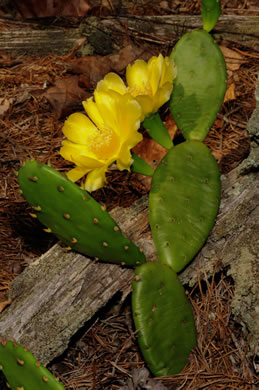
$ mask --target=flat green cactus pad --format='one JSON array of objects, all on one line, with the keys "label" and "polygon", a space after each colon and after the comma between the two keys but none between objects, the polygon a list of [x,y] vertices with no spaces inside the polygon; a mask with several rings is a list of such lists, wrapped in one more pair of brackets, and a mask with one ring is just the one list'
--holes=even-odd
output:
[{"label": "flat green cactus pad", "polygon": [[208,31],[208,32],[212,30],[216,23],[221,13],[221,1],[219,0],[202,0],[202,10],[203,26],[204,30]]},{"label": "flat green cactus pad", "polygon": [[181,271],[193,258],[203,245],[210,231],[214,224],[218,209],[220,200],[220,176],[217,164],[209,149],[202,143],[198,141],[187,141],[178,145],[169,151],[156,170],[153,177],[149,200],[149,206],[150,212],[149,216],[153,239],[157,250],[159,261],[169,265],[177,272]]},{"label": "flat green cactus pad", "polygon": [[210,128],[215,120],[224,98],[226,87],[226,69],[224,57],[221,51],[210,35],[210,34],[203,30],[195,30],[185,34],[177,43],[172,52],[171,57],[174,61],[177,67],[177,76],[174,83],[173,91],[170,102],[170,108],[178,128],[182,131],[185,138],[191,140],[197,140],[202,141],[206,136]]},{"label": "flat green cactus pad", "polygon": [[47,227],[47,231],[51,232],[67,245],[73,249],[86,255],[106,261],[122,264],[133,265],[139,264],[145,262],[145,257],[138,247],[129,239],[123,235],[119,228],[108,212],[85,191],[62,175],[54,169],[44,164],[40,164],[33,160],[28,162],[20,168],[18,176],[19,183],[25,198],[33,208],[35,216]]},{"label": "flat green cactus pad", "polygon": [[8,340],[9,341],[3,340],[0,343],[0,366],[12,390],[65,390],[64,386],[50,373],[48,369],[41,365],[32,354],[21,345],[15,342]]},{"label": "flat green cactus pad", "polygon": [[175,272],[169,267],[163,264],[156,262],[154,263],[148,262],[136,268],[135,273],[135,278],[133,282],[132,305],[133,315],[135,326],[138,331],[138,341],[143,355],[153,375],[158,376],[178,374],[181,371],[188,361],[189,354],[196,344],[196,333],[191,304],[189,302]]}]

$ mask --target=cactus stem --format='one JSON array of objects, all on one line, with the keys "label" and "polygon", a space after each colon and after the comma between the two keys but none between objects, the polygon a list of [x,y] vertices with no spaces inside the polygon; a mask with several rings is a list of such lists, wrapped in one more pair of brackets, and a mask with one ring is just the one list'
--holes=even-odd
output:
[{"label": "cactus stem", "polygon": [[48,233],[51,233],[52,232],[50,228],[45,228],[42,230]]},{"label": "cactus stem", "polygon": [[62,186],[57,186],[57,190],[60,192],[63,192],[64,191],[64,187]]},{"label": "cactus stem", "polygon": [[96,218],[93,219],[94,223],[94,224],[98,224],[99,222],[100,221]]},{"label": "cactus stem", "polygon": [[71,217],[70,214],[66,213],[64,213],[63,216],[65,219],[70,220]]}]

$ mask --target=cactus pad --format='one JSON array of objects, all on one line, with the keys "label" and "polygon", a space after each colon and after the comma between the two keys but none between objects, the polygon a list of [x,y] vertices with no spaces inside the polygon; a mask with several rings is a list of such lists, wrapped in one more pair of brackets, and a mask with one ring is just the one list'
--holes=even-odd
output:
[{"label": "cactus pad", "polygon": [[157,251],[159,260],[164,263],[169,265],[177,272],[181,271],[192,259],[203,245],[214,223],[218,210],[220,198],[220,177],[217,163],[210,151],[204,144],[198,141],[187,141],[178,145],[169,151],[156,170],[153,177],[149,200],[150,220],[152,235]]},{"label": "cactus pad", "polygon": [[212,30],[216,23],[221,13],[221,1],[219,0],[202,0],[202,12],[203,26],[204,30],[208,31],[208,32]]},{"label": "cactus pad", "polygon": [[172,52],[171,57],[174,61],[178,69],[170,102],[170,108],[173,116],[178,127],[183,133],[185,139],[202,141],[206,136],[217,115],[224,98],[226,87],[226,69],[224,57],[221,51],[210,35],[210,34],[203,30],[195,30],[185,34],[177,43]]},{"label": "cactus pad", "polygon": [[50,373],[48,369],[41,365],[32,354],[21,345],[12,341],[2,340],[0,343],[0,366],[8,382],[8,384],[12,390],[65,390],[64,386]]},{"label": "cactus pad", "polygon": [[71,248],[88,256],[96,257],[102,260],[121,264],[134,265],[145,262],[145,257],[138,247],[130,240],[124,236],[115,222],[107,212],[87,192],[83,190],[77,185],[67,179],[54,169],[44,164],[40,164],[33,160],[28,162],[20,168],[18,176],[19,183],[25,198],[33,208],[35,216],[47,227],[47,231],[53,233],[62,241]]},{"label": "cactus pad", "polygon": [[171,375],[179,373],[187,363],[190,352],[196,346],[196,333],[191,304],[189,302],[175,272],[169,266],[156,262],[148,262],[136,268],[135,273],[135,278],[133,282],[132,305],[133,315],[135,326],[138,331],[138,341],[143,355],[150,369],[155,376]]}]

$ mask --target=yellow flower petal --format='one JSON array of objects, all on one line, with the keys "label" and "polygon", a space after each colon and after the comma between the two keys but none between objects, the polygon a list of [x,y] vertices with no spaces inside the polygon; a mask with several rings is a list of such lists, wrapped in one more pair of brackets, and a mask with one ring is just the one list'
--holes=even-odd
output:
[{"label": "yellow flower petal", "polygon": [[146,116],[147,115],[152,112],[153,112],[154,102],[154,98],[147,95],[140,95],[136,97],[137,102],[138,101],[142,108],[142,112],[141,121],[143,121]]},{"label": "yellow flower petal", "polygon": [[76,164],[76,165],[83,166],[87,164],[90,168],[95,168],[93,167],[99,166],[99,161],[96,159],[94,154],[90,151],[89,150],[87,146],[78,144],[71,143],[70,141],[64,140],[61,147],[60,152],[63,158]]},{"label": "yellow flower petal", "polygon": [[66,173],[67,178],[73,182],[75,182],[77,181],[87,173],[89,172],[89,169],[79,167],[75,167]]},{"label": "yellow flower petal", "polygon": [[107,126],[112,129],[116,129],[118,125],[117,123],[117,119],[116,100],[122,95],[120,95],[114,91],[105,92],[101,91],[100,92],[96,91],[95,92],[94,94],[96,105],[103,119],[103,125],[97,126],[101,129],[106,126],[107,128]]},{"label": "yellow flower petal", "polygon": [[115,73],[111,72],[106,75],[103,80],[99,81],[96,88],[96,91],[102,91],[106,92],[110,90],[116,91],[117,92],[122,95],[126,93],[127,92],[127,88],[120,76],[119,76]]},{"label": "yellow flower petal", "polygon": [[126,71],[126,77],[127,83],[129,87],[132,91],[130,92],[134,97],[140,94],[143,94],[149,81],[148,68],[148,67],[147,63],[143,60],[136,60],[133,65],[128,65]]},{"label": "yellow flower petal", "polygon": [[157,94],[156,94],[154,99],[154,103],[153,107],[152,112],[157,112],[160,107],[168,101],[171,95],[173,87],[172,83],[166,83],[168,84],[164,84],[164,86],[158,89]]},{"label": "yellow flower petal", "polygon": [[103,167],[92,170],[90,173],[88,173],[84,186],[85,189],[90,192],[95,191],[103,187],[106,181],[105,173],[107,169],[107,166],[103,166]]},{"label": "yellow flower petal", "polygon": [[93,96],[82,103],[85,110],[88,115],[98,128],[102,128],[104,125],[103,116],[95,102],[94,103]]},{"label": "yellow flower petal", "polygon": [[149,78],[149,82],[151,86],[152,92],[152,94],[154,97],[159,87],[161,78],[161,74],[163,65],[163,57],[161,54],[157,57],[153,57],[149,60],[148,65]]},{"label": "yellow flower petal", "polygon": [[79,113],[73,113],[75,114],[71,114],[65,122],[62,130],[65,136],[71,141],[75,143],[82,144],[86,144],[87,142],[87,136],[91,133],[96,132],[96,128],[86,115]]},{"label": "yellow flower petal", "polygon": [[142,113],[141,107],[139,103],[128,94],[126,94],[121,97],[119,101],[118,100],[116,105],[117,115],[117,130],[121,139],[121,143],[128,139],[131,135],[136,133],[140,126],[140,121]]}]

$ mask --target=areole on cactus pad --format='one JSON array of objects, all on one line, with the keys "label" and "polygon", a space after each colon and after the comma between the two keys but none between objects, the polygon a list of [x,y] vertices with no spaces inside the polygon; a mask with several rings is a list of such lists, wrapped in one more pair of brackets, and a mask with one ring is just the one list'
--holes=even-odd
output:
[{"label": "areole on cactus pad", "polygon": [[47,231],[54,234],[62,241],[71,248],[88,256],[119,264],[134,265],[145,262],[145,256],[141,251],[131,240],[124,236],[116,223],[106,210],[85,191],[58,172],[54,169],[44,164],[40,164],[34,160],[26,162],[19,170],[18,180],[24,196],[35,212],[31,215],[36,217],[47,227]]}]

